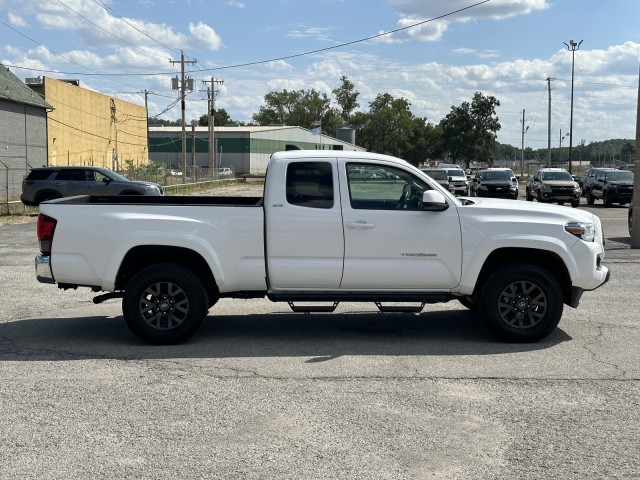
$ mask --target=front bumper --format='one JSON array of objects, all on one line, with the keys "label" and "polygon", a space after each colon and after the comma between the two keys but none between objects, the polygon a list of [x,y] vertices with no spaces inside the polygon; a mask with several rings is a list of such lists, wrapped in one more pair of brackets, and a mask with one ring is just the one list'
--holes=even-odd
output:
[{"label": "front bumper", "polygon": [[36,276],[37,280],[41,283],[52,284],[56,283],[53,277],[50,264],[50,256],[40,255],[35,257],[35,264]]}]

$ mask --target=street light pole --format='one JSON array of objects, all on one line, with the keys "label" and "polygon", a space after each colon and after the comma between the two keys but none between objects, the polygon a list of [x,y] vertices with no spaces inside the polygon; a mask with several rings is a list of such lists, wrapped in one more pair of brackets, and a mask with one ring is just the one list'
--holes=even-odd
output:
[{"label": "street light pole", "polygon": [[578,50],[583,40],[577,43],[573,40],[570,40],[569,44],[563,42],[572,53],[572,65],[571,88],[571,97],[570,116],[569,149],[569,173],[572,173],[572,145],[573,133],[572,129],[573,119],[573,109],[574,87],[574,73],[575,55],[575,51]]}]

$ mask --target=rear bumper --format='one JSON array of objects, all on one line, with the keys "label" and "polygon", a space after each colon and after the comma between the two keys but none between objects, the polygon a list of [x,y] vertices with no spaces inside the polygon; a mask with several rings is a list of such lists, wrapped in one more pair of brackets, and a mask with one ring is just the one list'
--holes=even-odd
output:
[{"label": "rear bumper", "polygon": [[40,283],[53,284],[55,283],[51,269],[50,262],[50,256],[39,255],[35,257],[35,262],[36,278]]}]

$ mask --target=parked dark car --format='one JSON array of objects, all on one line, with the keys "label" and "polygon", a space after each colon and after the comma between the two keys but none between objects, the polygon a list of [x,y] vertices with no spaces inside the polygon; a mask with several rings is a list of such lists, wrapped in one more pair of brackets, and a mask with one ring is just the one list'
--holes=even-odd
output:
[{"label": "parked dark car", "polygon": [[580,176],[578,181],[580,185],[582,196],[586,196],[588,191],[592,186],[595,179],[596,174],[598,171],[617,170],[613,168],[607,167],[595,167],[589,169],[585,171],[584,175]]},{"label": "parked dark car", "polygon": [[596,199],[602,199],[605,207],[609,207],[614,203],[618,203],[624,205],[631,202],[633,193],[634,173],[628,170],[608,169],[603,169],[596,172],[593,182],[587,192],[587,205],[593,205]]},{"label": "parked dark car", "polygon": [[449,177],[446,170],[437,168],[422,168],[421,171],[425,173],[438,183],[445,189],[448,191],[454,191],[450,184]]},{"label": "parked dark car", "polygon": [[569,201],[574,208],[579,206],[581,193],[579,184],[575,182],[572,176],[567,170],[560,168],[545,168],[537,171],[532,177],[527,178],[526,189],[526,200],[531,201],[535,198],[540,202],[556,202],[561,205]]},{"label": "parked dark car", "polygon": [[517,181],[513,182],[510,173],[505,169],[498,169],[494,170],[480,170],[475,176],[471,185],[471,195],[479,197],[509,198],[514,199],[518,199],[518,192]]},{"label": "parked dark car", "polygon": [[58,167],[47,167],[33,168],[22,182],[22,193],[20,198],[23,204],[31,206],[36,206],[45,201],[65,197],[80,195],[106,195],[110,196],[119,195],[164,195],[163,188],[157,183],[142,181],[132,181],[106,168],[98,167],[63,166]]}]

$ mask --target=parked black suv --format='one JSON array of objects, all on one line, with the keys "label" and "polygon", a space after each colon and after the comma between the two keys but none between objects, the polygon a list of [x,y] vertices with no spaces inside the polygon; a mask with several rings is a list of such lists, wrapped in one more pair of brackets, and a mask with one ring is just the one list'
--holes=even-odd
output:
[{"label": "parked black suv", "polygon": [[68,166],[70,167],[49,167],[33,168],[22,183],[22,193],[20,198],[23,204],[31,206],[36,206],[45,201],[65,197],[80,195],[164,195],[163,189],[159,184],[141,181],[132,181],[106,168],[94,167]]},{"label": "parked black suv", "polygon": [[634,173],[628,170],[608,169],[602,169],[596,172],[594,180],[587,192],[587,205],[593,205],[596,199],[602,199],[605,207],[609,207],[614,203],[618,203],[621,205],[631,202],[633,193]]},{"label": "parked black suv", "polygon": [[506,169],[492,170],[487,169],[478,171],[471,185],[471,196],[518,199],[518,194],[517,179],[514,183],[511,176]]}]

